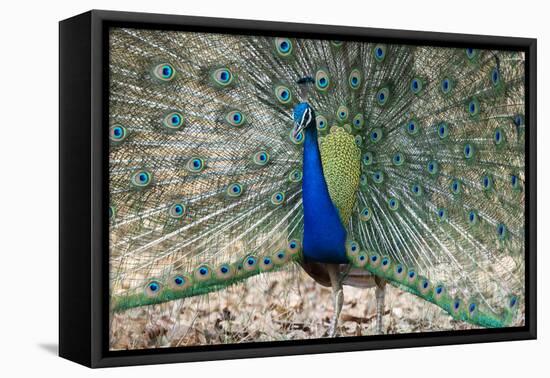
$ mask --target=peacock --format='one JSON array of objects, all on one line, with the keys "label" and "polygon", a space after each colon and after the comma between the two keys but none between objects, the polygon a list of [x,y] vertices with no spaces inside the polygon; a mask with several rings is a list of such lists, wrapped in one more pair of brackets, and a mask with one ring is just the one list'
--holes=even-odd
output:
[{"label": "peacock", "polygon": [[110,308],[112,315],[136,307],[148,306],[219,291],[257,275],[302,268],[316,283],[331,288],[334,310],[327,335],[335,337],[342,306],[344,285],[375,289],[378,332],[381,328],[387,284],[431,302],[457,321],[495,328],[521,325],[524,293],[525,155],[525,58],[522,52],[295,38],[113,28],[109,37],[109,240]]}]

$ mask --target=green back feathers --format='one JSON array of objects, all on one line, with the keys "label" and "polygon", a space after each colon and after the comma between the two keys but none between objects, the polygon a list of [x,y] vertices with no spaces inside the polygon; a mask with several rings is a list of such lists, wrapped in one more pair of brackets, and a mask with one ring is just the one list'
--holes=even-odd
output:
[{"label": "green back feathers", "polygon": [[329,134],[320,140],[320,149],[324,176],[329,192],[332,201],[338,210],[341,218],[344,225],[347,225],[351,216],[357,197],[357,190],[359,185],[360,167],[360,151],[356,144],[355,139],[347,132],[343,128],[335,126],[331,130]]}]

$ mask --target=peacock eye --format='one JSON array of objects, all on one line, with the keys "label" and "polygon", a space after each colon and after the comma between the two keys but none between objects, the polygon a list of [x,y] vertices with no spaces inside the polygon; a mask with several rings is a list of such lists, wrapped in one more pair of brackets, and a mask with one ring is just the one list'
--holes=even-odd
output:
[{"label": "peacock eye", "polygon": [[516,114],[518,115],[515,115],[514,120],[513,119],[514,124],[518,127],[524,125],[524,116],[520,114]]},{"label": "peacock eye", "polygon": [[403,278],[404,272],[405,271],[402,265],[401,264],[397,264],[394,269],[394,273],[396,277],[396,278],[401,279]]},{"label": "peacock eye", "polygon": [[183,117],[181,113],[177,112],[171,112],[165,116],[163,120],[163,124],[166,128],[174,130],[175,129],[176,130],[181,128],[183,124]]},{"label": "peacock eye", "polygon": [[343,45],[343,41],[336,40],[333,40],[329,42],[333,45],[331,46],[337,47],[341,47]]},{"label": "peacock eye", "polygon": [[192,173],[196,173],[200,172],[204,169],[205,165],[204,161],[202,158],[196,157],[192,158],[188,161],[186,166],[188,170]]},{"label": "peacock eye", "polygon": [[215,273],[217,278],[226,280],[233,277],[234,273],[234,269],[231,265],[227,264],[223,264],[218,267],[217,268]]},{"label": "peacock eye", "polygon": [[376,97],[378,104],[382,106],[386,104],[388,100],[389,96],[389,88],[385,87],[383,87],[377,92]]},{"label": "peacock eye", "polygon": [[460,308],[461,302],[459,299],[455,299],[452,305],[453,306],[453,310],[457,313]]},{"label": "peacock eye", "polygon": [[381,184],[384,180],[384,176],[383,172],[379,171],[375,171],[372,176],[373,180],[376,184]]},{"label": "peacock eye", "polygon": [[363,114],[357,114],[353,119],[352,123],[354,128],[358,130],[360,130],[363,128],[364,124],[364,118]]},{"label": "peacock eye", "polygon": [[366,186],[368,183],[368,178],[366,174],[361,174],[360,179],[360,185],[362,186]]},{"label": "peacock eye", "polygon": [[374,58],[379,62],[382,62],[384,59],[386,55],[386,46],[382,45],[376,45],[373,51]]},{"label": "peacock eye", "polygon": [[479,114],[480,109],[480,105],[478,100],[476,99],[471,99],[467,105],[468,111],[471,116],[475,116]]},{"label": "peacock eye", "polygon": [[184,284],[185,283],[185,279],[181,276],[178,276],[174,278],[174,284],[178,286],[180,286]]},{"label": "peacock eye", "polygon": [[326,129],[328,124],[327,119],[323,116],[318,116],[317,115],[316,120],[317,129],[321,131]]},{"label": "peacock eye", "polygon": [[300,252],[301,248],[301,245],[299,241],[295,239],[292,239],[288,242],[287,247],[287,252],[291,255],[295,255]]},{"label": "peacock eye", "polygon": [[302,175],[303,177],[302,171],[299,169],[293,169],[289,174],[289,181],[293,182],[294,183],[300,182],[302,179]]},{"label": "peacock eye", "polygon": [[410,89],[413,94],[418,94],[422,91],[423,87],[423,83],[421,79],[419,78],[413,78],[411,81],[410,85]]},{"label": "peacock eye", "polygon": [[239,183],[233,183],[229,185],[226,190],[226,194],[230,197],[237,197],[241,196],[244,190],[243,186]]},{"label": "peacock eye", "polygon": [[288,87],[281,85],[275,87],[275,94],[278,101],[283,104],[288,104],[292,99],[291,91]]},{"label": "peacock eye", "polygon": [[516,296],[512,296],[510,299],[509,303],[509,307],[511,308],[515,307],[518,301]]},{"label": "peacock eye", "polygon": [[289,134],[289,138],[292,143],[297,145],[301,145],[303,143],[304,139],[304,137],[303,130],[299,132],[299,133],[295,135],[294,132],[294,130],[290,130]]},{"label": "peacock eye", "polygon": [[471,159],[474,155],[474,146],[468,143],[464,145],[463,153],[464,151],[464,157],[467,159]]},{"label": "peacock eye", "polygon": [[121,125],[117,124],[112,126],[111,126],[109,130],[109,137],[111,141],[117,143],[122,141],[126,138],[127,134],[126,128]]},{"label": "peacock eye", "polygon": [[277,52],[280,56],[287,57],[287,56],[291,55],[293,49],[293,45],[291,40],[287,38],[275,38],[275,47]]},{"label": "peacock eye", "polygon": [[352,240],[351,240],[347,242],[346,247],[347,255],[351,256],[355,256],[360,250],[360,248],[357,242]]},{"label": "peacock eye", "polygon": [[453,194],[459,194],[461,190],[461,183],[459,180],[455,179],[451,181],[451,190]]},{"label": "peacock eye", "polygon": [[146,285],[145,290],[145,295],[152,298],[158,296],[161,291],[162,287],[162,285],[157,281],[151,281]]},{"label": "peacock eye", "polygon": [[361,76],[361,72],[357,69],[353,69],[350,74],[349,77],[348,82],[352,90],[353,89],[358,89],[361,84],[362,77]]},{"label": "peacock eye", "polygon": [[410,282],[414,282],[416,278],[416,271],[415,273],[414,269],[409,269],[409,271],[407,273],[407,280]]},{"label": "peacock eye", "polygon": [[272,194],[271,199],[271,203],[274,205],[279,205],[283,203],[285,199],[285,195],[284,192],[276,192]]},{"label": "peacock eye", "polygon": [[429,292],[430,288],[430,283],[426,278],[422,278],[418,283],[418,288],[423,295],[425,295]]},{"label": "peacock eye", "polygon": [[502,129],[498,128],[496,128],[494,134],[494,141],[496,145],[500,145],[504,139],[504,132]]},{"label": "peacock eye", "polygon": [[478,215],[476,211],[474,210],[472,210],[468,212],[468,217],[467,215],[468,222],[470,225],[474,225],[477,224],[478,219]]},{"label": "peacock eye", "polygon": [[471,60],[475,58],[477,54],[477,50],[476,50],[472,48],[466,48],[466,54],[468,58],[469,59]]},{"label": "peacock eye", "polygon": [[514,189],[519,189],[520,187],[520,181],[517,175],[513,174],[512,174],[510,178],[512,187]]},{"label": "peacock eye", "polygon": [[287,255],[284,250],[280,250],[275,254],[274,259],[275,264],[279,264],[278,265],[285,263],[288,260]]},{"label": "peacock eye", "polygon": [[175,70],[171,64],[167,63],[163,63],[156,65],[153,70],[153,73],[156,78],[162,81],[169,81],[173,79],[175,75]]},{"label": "peacock eye", "polygon": [[171,205],[169,209],[169,213],[170,217],[177,219],[181,218],[185,215],[186,211],[186,208],[184,204],[178,203],[174,203],[176,204]]},{"label": "peacock eye", "polygon": [[435,161],[429,161],[427,165],[427,169],[430,174],[434,175],[438,173],[438,163]]},{"label": "peacock eye", "polygon": [[507,228],[505,224],[501,223],[500,222],[497,226],[496,231],[497,229],[497,235],[500,240],[504,240],[506,238],[507,234]]},{"label": "peacock eye", "polygon": [[370,260],[372,265],[375,266],[377,266],[379,263],[379,256],[376,254],[374,254],[370,256]]},{"label": "peacock eye", "polygon": [[448,78],[444,78],[441,82],[441,91],[445,94],[447,94],[451,92],[452,88],[452,83],[450,79]]},{"label": "peacock eye", "polygon": [[493,185],[493,181],[492,177],[488,175],[484,175],[482,178],[482,183],[483,189],[487,191],[491,189]]},{"label": "peacock eye", "polygon": [[418,184],[416,183],[411,186],[411,190],[414,195],[418,197],[422,195],[423,194],[423,190],[421,186]]},{"label": "peacock eye", "polygon": [[266,256],[262,258],[260,262],[260,268],[265,271],[266,270],[271,270],[273,267],[273,261],[270,256]]},{"label": "peacock eye", "polygon": [[257,260],[256,257],[252,256],[247,256],[243,261],[243,266],[244,270],[251,271],[255,269],[256,269],[257,264]]},{"label": "peacock eye", "polygon": [[232,83],[234,79],[234,76],[228,67],[222,67],[217,69],[212,72],[211,77],[214,83],[222,87],[226,87]]},{"label": "peacock eye", "polygon": [[392,197],[388,200],[388,205],[390,209],[390,210],[394,211],[398,209],[399,207],[399,202],[396,198]]},{"label": "peacock eye", "polygon": [[420,129],[418,123],[415,119],[411,119],[406,125],[406,129],[409,135],[417,135]]},{"label": "peacock eye", "polygon": [[330,85],[330,78],[328,72],[324,69],[320,69],[316,72],[315,77],[315,86],[317,90],[325,92],[329,87]]},{"label": "peacock eye", "polygon": [[402,153],[399,152],[393,155],[392,161],[395,166],[401,166],[404,162],[405,161],[404,157]]},{"label": "peacock eye", "polygon": [[363,221],[367,221],[371,219],[372,215],[371,210],[367,207],[366,207],[362,209],[360,213],[360,220]]},{"label": "peacock eye", "polygon": [[342,121],[342,122],[347,120],[348,119],[349,111],[348,107],[344,105],[340,105],[342,106],[339,106],[336,112],[336,115],[339,120]]},{"label": "peacock eye", "polygon": [[447,218],[447,210],[443,208],[439,208],[437,211],[437,215],[439,220],[441,221],[445,221]]},{"label": "peacock eye", "polygon": [[145,187],[149,185],[151,181],[152,176],[151,173],[145,170],[139,170],[133,174],[131,180],[132,184],[138,187]]},{"label": "peacock eye", "polygon": [[228,112],[225,117],[225,121],[231,126],[239,127],[245,124],[246,120],[246,118],[243,113],[237,110],[233,110],[233,111]]},{"label": "peacock eye", "polygon": [[209,266],[203,264],[196,268],[194,274],[195,279],[199,281],[205,281],[211,278],[212,271],[211,270]]},{"label": "peacock eye", "polygon": [[441,122],[437,127],[437,131],[439,136],[441,139],[445,139],[448,135],[448,126],[445,122]]},{"label": "peacock eye", "polygon": [[183,274],[177,274],[173,276],[172,276],[168,282],[169,282],[169,286],[174,290],[180,291],[186,289],[191,285],[192,281],[190,276]]},{"label": "peacock eye", "polygon": [[268,152],[263,150],[255,153],[252,158],[253,163],[257,165],[258,166],[266,166],[270,159],[270,156]]},{"label": "peacock eye", "polygon": [[383,135],[382,129],[378,128],[376,128],[372,130],[370,134],[370,140],[374,143],[376,143],[381,140],[381,139]]}]

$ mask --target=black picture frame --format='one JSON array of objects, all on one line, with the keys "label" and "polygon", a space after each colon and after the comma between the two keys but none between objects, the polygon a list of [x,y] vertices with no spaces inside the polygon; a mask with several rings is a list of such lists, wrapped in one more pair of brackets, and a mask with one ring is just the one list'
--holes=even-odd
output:
[{"label": "black picture frame", "polygon": [[[59,356],[90,367],[100,367],[256,357],[457,344],[535,339],[536,333],[536,55],[536,39],[334,26],[151,14],[94,10],[59,22],[59,137],[60,175],[59,210],[60,214],[59,235]],[[309,38],[366,41],[451,47],[468,47],[524,51],[526,62],[526,184],[526,260],[525,327],[436,332],[327,339],[154,349],[127,351],[108,351],[108,213],[108,127],[101,127],[108,122],[108,52],[107,33],[111,26],[242,34],[289,36]]]}]

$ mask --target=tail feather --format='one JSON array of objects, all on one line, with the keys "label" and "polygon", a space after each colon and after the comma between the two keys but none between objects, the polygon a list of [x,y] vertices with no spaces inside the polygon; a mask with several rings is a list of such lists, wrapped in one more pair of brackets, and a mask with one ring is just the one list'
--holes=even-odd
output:
[{"label": "tail feather", "polygon": [[230,263],[225,263],[215,266],[207,264],[201,264],[190,272],[180,271],[172,271],[170,275],[151,279],[142,287],[136,288],[130,292],[126,292],[122,295],[112,295],[111,300],[111,310],[117,312],[140,306],[156,304],[189,297],[205,294],[223,289],[247,279],[258,274],[279,271],[301,261],[301,246],[298,240],[290,240],[284,249],[274,250],[272,254],[257,253],[251,253]]}]

